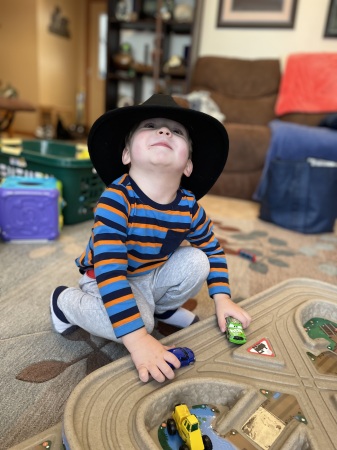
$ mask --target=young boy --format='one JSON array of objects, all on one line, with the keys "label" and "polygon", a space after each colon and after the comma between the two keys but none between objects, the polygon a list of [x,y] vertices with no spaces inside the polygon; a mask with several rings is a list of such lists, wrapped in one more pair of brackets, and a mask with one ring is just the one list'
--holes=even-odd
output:
[{"label": "young boy", "polygon": [[[212,231],[212,224],[196,201],[207,193],[222,171],[228,155],[228,138],[226,130],[219,121],[203,113],[178,106],[170,96],[156,94],[141,105],[121,108],[109,111],[99,118],[91,128],[88,139],[90,157],[97,172],[107,186],[96,206],[94,226],[86,249],[76,262],[82,275],[78,288],[57,287],[51,297],[51,316],[54,329],[60,333],[69,333],[75,324],[93,334],[124,344],[129,352],[142,381],[147,382],[150,375],[159,382],[174,378],[174,373],[168,362],[178,369],[180,362],[165,346],[151,335],[155,319],[183,328],[199,320],[194,314],[181,307],[187,299],[196,294],[207,279],[210,296],[214,299],[217,318],[221,332],[226,330],[226,317],[230,315],[238,319],[247,327],[251,319],[247,312],[231,301],[226,257]],[[184,240],[190,241],[191,246],[180,246]]]}]

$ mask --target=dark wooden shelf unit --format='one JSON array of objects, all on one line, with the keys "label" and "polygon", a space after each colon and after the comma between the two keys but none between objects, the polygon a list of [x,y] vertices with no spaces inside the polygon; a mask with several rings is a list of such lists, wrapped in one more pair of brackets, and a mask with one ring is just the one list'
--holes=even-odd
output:
[{"label": "dark wooden shelf unit", "polygon": [[[191,68],[198,54],[198,49],[202,8],[202,0],[194,0],[194,16],[192,22],[181,22],[171,19],[167,21],[162,20],[158,27],[158,17],[143,17],[142,12],[143,1],[139,0],[134,3],[138,16],[137,20],[131,21],[123,21],[117,20],[115,13],[118,0],[109,0],[108,5],[107,67],[106,88],[106,110],[117,108],[118,103],[120,83],[126,82],[131,84],[133,95],[133,100],[136,105],[142,101],[144,79],[151,77],[153,82],[153,92],[157,92],[159,80],[166,93],[174,93],[175,87],[179,86],[180,91],[187,92]],[[134,55],[135,63],[130,70],[121,70],[115,67],[112,58],[114,54],[118,53],[122,42],[121,37],[122,31],[132,30],[138,33],[148,32],[153,34],[154,52],[160,52],[160,67],[152,67],[137,62],[137,55]],[[189,36],[189,51],[184,66],[165,73],[163,69],[164,63],[172,56],[171,44],[174,36]]]}]

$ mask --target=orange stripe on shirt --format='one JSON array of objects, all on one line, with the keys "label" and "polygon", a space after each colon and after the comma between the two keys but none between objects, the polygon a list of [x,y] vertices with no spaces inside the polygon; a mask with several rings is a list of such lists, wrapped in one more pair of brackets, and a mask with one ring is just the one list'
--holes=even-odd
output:
[{"label": "orange stripe on shirt", "polygon": [[[196,231],[198,231],[204,227],[207,222],[208,218],[206,217],[205,221],[201,222],[197,228],[196,227]],[[208,234],[210,230],[212,225],[211,224],[209,221],[207,229],[207,232]]]},{"label": "orange stripe on shirt", "polygon": [[199,248],[207,247],[211,242],[212,244],[213,240],[209,240],[205,242],[198,245],[198,249]]},{"label": "orange stripe on shirt", "polygon": [[222,286],[229,287],[229,283],[211,283],[210,281],[209,286],[210,287],[215,287],[217,286],[224,287]]},{"label": "orange stripe on shirt", "polygon": [[129,294],[127,295],[126,295],[110,301],[104,304],[105,308],[107,308],[114,305],[121,303],[127,300],[133,299],[133,294]]},{"label": "orange stripe on shirt", "polygon": [[120,326],[124,325],[133,321],[139,318],[140,318],[140,312],[129,317],[114,323],[114,327],[116,328]]},{"label": "orange stripe on shirt", "polygon": [[105,204],[103,203],[99,203],[99,207],[106,210],[116,214],[125,219],[127,219],[127,217],[125,213],[120,210],[113,207]]},{"label": "orange stripe on shirt", "polygon": [[228,273],[228,269],[226,268],[212,268],[211,267],[210,272],[223,272]]},{"label": "orange stripe on shirt", "polygon": [[95,242],[95,247],[97,247],[101,245],[124,245],[124,243],[120,240],[102,240]]},{"label": "orange stripe on shirt", "polygon": [[[151,224],[134,223],[133,225],[132,223],[132,227],[137,228],[141,228],[148,229],[152,230],[153,229],[160,231],[167,232],[168,228],[166,227],[162,227]],[[176,231],[178,231],[177,229]]]},{"label": "orange stripe on shirt", "polygon": [[[110,186],[106,188],[106,191],[113,192],[124,197],[125,198],[126,198],[124,194],[121,190],[114,187],[110,187]],[[122,185],[124,180],[125,180],[125,177],[123,177],[123,178],[118,185]]]},{"label": "orange stripe on shirt", "polygon": [[122,185],[125,179],[128,175],[128,173],[125,173],[120,180],[118,184]]},{"label": "orange stripe on shirt", "polygon": [[100,288],[115,282],[124,280],[125,278],[125,277],[121,275],[121,276],[114,277],[104,281],[100,283],[98,283],[98,287]]},{"label": "orange stripe on shirt", "polygon": [[111,264],[127,264],[127,259],[106,259],[95,263],[95,267],[106,266],[104,265]]},{"label": "orange stripe on shirt", "polygon": [[156,263],[158,261],[166,260],[167,258],[166,256],[162,258],[160,258],[159,260],[158,255],[153,255],[157,257],[155,259],[151,259],[139,258],[133,255],[129,254],[128,255],[128,259],[134,261],[144,264],[149,263],[151,264],[152,262]]},{"label": "orange stripe on shirt", "polygon": [[[124,201],[128,208],[128,215],[130,212],[130,204],[128,199],[124,193],[124,192],[118,189],[112,188],[111,189],[110,187],[106,189],[111,192],[115,192],[118,195],[123,198]],[[128,174],[126,174],[120,182],[119,184],[121,184],[123,183],[125,178]]]},{"label": "orange stripe on shirt", "polygon": [[[195,213],[192,217],[193,222],[195,221],[198,216],[200,212],[200,208],[199,205]],[[206,218],[207,220],[207,217]]]}]

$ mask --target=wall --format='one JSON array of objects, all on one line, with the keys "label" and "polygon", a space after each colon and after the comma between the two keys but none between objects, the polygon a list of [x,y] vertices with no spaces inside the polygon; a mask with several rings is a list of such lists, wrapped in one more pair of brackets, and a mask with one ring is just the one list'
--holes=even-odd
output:
[{"label": "wall", "polygon": [[[84,56],[81,50],[83,39],[81,32],[83,32],[82,22],[84,21],[85,3],[81,0],[42,0],[38,0],[38,63],[39,85],[39,104],[43,106],[54,106],[65,121],[75,121],[74,110],[77,92],[84,87],[84,80],[80,79],[79,67],[82,75],[86,72],[83,69],[83,60]],[[48,27],[50,23],[51,16],[56,5],[60,8],[62,16],[66,17],[69,21],[70,39],[48,31]]]},{"label": "wall", "polygon": [[219,0],[207,0],[204,5],[204,13],[200,49],[200,55],[212,55],[254,59],[259,58],[279,58],[283,65],[289,53],[310,52],[337,52],[337,38],[323,38],[330,0],[298,0],[294,29],[223,28],[217,28],[218,8]]},{"label": "wall", "polygon": [[[5,85],[8,81],[18,90],[20,98],[32,102],[37,109],[37,113],[17,113],[15,120],[15,129],[24,132],[33,133],[40,121],[39,107],[51,106],[69,121],[75,121],[75,102],[76,94],[85,85],[85,40],[84,29],[86,9],[86,0],[0,0],[0,79]],[[69,19],[69,27],[72,36],[68,39],[48,31],[51,16],[55,6],[59,6],[63,16]]]},{"label": "wall", "polygon": [[[0,80],[4,86],[9,83],[18,90],[20,98],[29,101],[35,105],[38,104],[38,69],[37,65],[38,55],[38,48],[37,44],[38,40],[36,22],[36,0],[0,0]],[[20,120],[23,128],[30,130],[35,128],[35,114],[30,112],[21,112],[16,115],[15,122],[15,127]]]}]

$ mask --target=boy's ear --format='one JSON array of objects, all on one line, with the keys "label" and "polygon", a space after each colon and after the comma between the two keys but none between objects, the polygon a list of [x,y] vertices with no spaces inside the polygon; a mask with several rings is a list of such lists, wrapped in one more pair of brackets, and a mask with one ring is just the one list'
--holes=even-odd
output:
[{"label": "boy's ear", "polygon": [[125,147],[122,154],[122,161],[124,165],[128,165],[131,161],[129,148],[127,147]]},{"label": "boy's ear", "polygon": [[188,159],[188,160],[183,173],[186,177],[189,177],[191,174],[193,170],[193,164],[191,159]]}]

